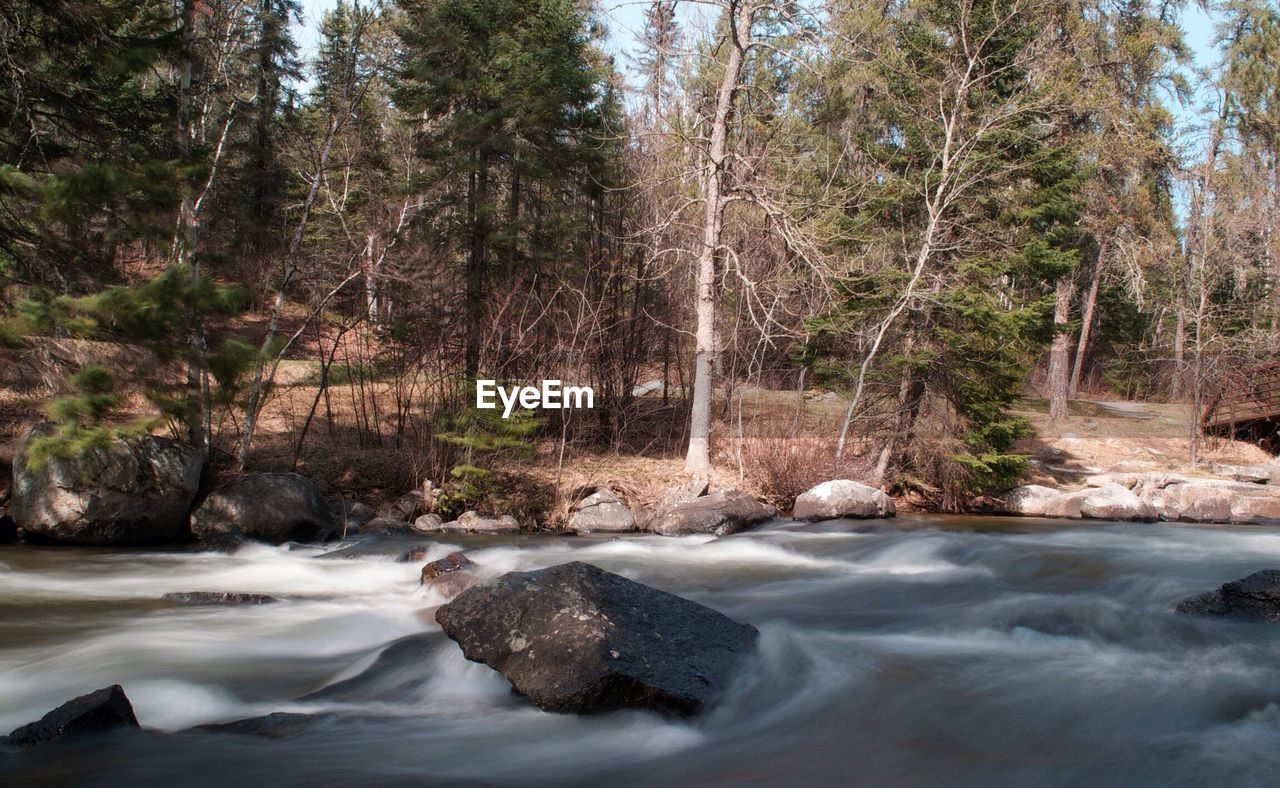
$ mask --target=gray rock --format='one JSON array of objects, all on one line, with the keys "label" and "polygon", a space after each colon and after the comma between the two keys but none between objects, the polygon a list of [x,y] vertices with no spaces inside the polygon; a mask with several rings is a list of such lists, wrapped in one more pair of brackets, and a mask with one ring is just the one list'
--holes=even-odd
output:
[{"label": "gray rock", "polygon": [[416,530],[427,532],[440,531],[443,524],[442,518],[438,515],[434,513],[428,513],[420,516],[412,522]]},{"label": "gray rock", "polygon": [[1274,464],[1258,464],[1242,465],[1216,464],[1211,467],[1214,474],[1239,482],[1257,484],[1271,484],[1280,478],[1280,465]]},{"label": "gray rock", "polygon": [[403,536],[420,534],[419,530],[412,524],[406,521],[386,517],[378,516],[360,526],[357,532],[362,535]]},{"label": "gray rock", "polygon": [[216,592],[199,591],[195,592],[176,592],[166,593],[162,596],[163,600],[189,605],[259,605],[275,603],[277,599],[268,595],[236,592]]},{"label": "gray rock", "polygon": [[27,747],[57,739],[64,736],[121,727],[139,727],[132,706],[120,685],[113,685],[75,698],[51,711],[38,721],[27,724],[13,731],[8,738],[12,744]]},{"label": "gray rock", "polygon": [[587,713],[634,707],[686,715],[698,713],[724,691],[737,667],[754,648],[758,635],[754,627],[736,622],[714,610],[578,561],[537,571],[509,573],[492,582],[467,589],[435,615],[447,635],[459,643],[468,659],[486,664],[502,673],[516,690],[544,710],[560,712]]},{"label": "gray rock", "polygon": [[896,514],[896,508],[892,499],[883,491],[852,480],[832,480],[820,484],[797,497],[793,507],[793,516],[798,519],[817,520],[844,518],[876,518],[891,517]]},{"label": "gray rock", "polygon": [[647,526],[649,531],[667,536],[698,534],[726,535],[737,532],[776,516],[776,510],[757,501],[749,495],[739,490],[720,491],[679,503],[654,513]]},{"label": "gray rock", "polygon": [[1037,517],[1077,519],[1081,518],[1081,504],[1084,499],[1093,494],[1093,490],[1066,492],[1039,485],[1025,485],[1009,491],[1004,497],[1003,511],[1008,514]]},{"label": "gray rock", "polygon": [[596,532],[628,532],[637,530],[636,520],[629,507],[609,488],[599,488],[576,504],[569,520],[568,529],[580,534]]},{"label": "gray rock", "polygon": [[1176,610],[1181,613],[1199,615],[1223,616],[1274,623],[1280,623],[1280,570],[1263,570],[1238,580],[1226,583],[1218,589],[1186,600],[1178,604]]},{"label": "gray rock", "polygon": [[397,499],[378,510],[377,516],[389,519],[408,521],[413,521],[417,516],[426,512],[425,495],[419,491],[412,491],[401,496]]},{"label": "gray rock", "polygon": [[325,502],[309,479],[295,473],[260,473],[241,476],[212,491],[191,515],[191,530],[202,540],[215,535],[230,534],[274,544],[290,541],[304,542],[325,538],[333,533],[335,526]]},{"label": "gray rock", "polygon": [[331,507],[331,513],[334,521],[347,532],[354,533],[361,526],[378,516],[371,507],[361,502],[341,502]]},{"label": "gray rock", "polygon": [[1081,502],[1081,513],[1083,517],[1091,519],[1127,521],[1153,521],[1157,519],[1157,513],[1154,506],[1149,501],[1141,499],[1131,490],[1118,484],[1110,484],[1095,491]]},{"label": "gray rock", "polygon": [[466,511],[455,521],[443,522],[438,529],[445,532],[457,532],[495,534],[503,534],[518,533],[520,529],[519,523],[515,518],[508,515],[497,517],[487,517],[472,511]]},{"label": "gray rock", "polygon": [[9,515],[27,534],[72,544],[101,545],[153,543],[177,540],[185,533],[188,514],[199,486],[203,459],[198,451],[163,437],[145,436],[116,439],[109,446],[90,450],[78,456],[50,459],[42,468],[27,468],[27,446],[33,438],[49,435],[53,427],[42,424],[26,432],[13,461],[13,484]]}]

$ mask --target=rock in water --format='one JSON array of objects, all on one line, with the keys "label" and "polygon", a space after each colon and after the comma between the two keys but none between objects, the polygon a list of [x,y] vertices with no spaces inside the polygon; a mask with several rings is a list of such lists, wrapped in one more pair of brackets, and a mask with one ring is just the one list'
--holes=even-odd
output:
[{"label": "rock in water", "polygon": [[1241,579],[1226,583],[1219,589],[1183,601],[1176,608],[1177,612],[1188,614],[1226,616],[1276,623],[1280,623],[1280,570],[1262,570]]},{"label": "rock in water", "polygon": [[191,515],[191,530],[202,540],[226,533],[274,544],[290,541],[307,542],[332,534],[335,526],[327,505],[310,480],[296,473],[260,473],[240,476],[210,493]]},{"label": "rock in water", "polygon": [[614,532],[628,532],[637,530],[635,517],[628,506],[609,488],[599,488],[577,503],[569,520],[568,529],[577,533]]},{"label": "rock in water", "polygon": [[712,609],[579,561],[530,572],[511,572],[489,583],[471,588],[437,611],[436,618],[448,636],[457,641],[468,659],[489,665],[503,674],[519,692],[546,711],[588,713],[635,707],[686,715],[700,712],[725,689],[735,668],[753,648],[759,632],[751,625],[741,624]]},{"label": "rock in water", "polygon": [[213,723],[196,726],[190,732],[219,733],[259,736],[266,738],[280,738],[305,732],[325,718],[321,715],[281,712],[276,712],[265,716],[243,719],[225,723]]},{"label": "rock in water", "polygon": [[426,564],[421,571],[421,582],[425,584],[428,580],[452,573],[476,566],[463,552],[453,552],[442,558]]},{"label": "rock in water", "polygon": [[793,516],[798,519],[819,520],[846,518],[876,518],[891,517],[896,514],[896,508],[891,498],[881,490],[850,480],[831,480],[818,485],[797,497],[793,509]]},{"label": "rock in water", "polygon": [[8,738],[11,743],[22,746],[31,746],[56,739],[69,734],[83,733],[117,727],[139,727],[131,705],[120,685],[113,685],[73,699],[45,715],[42,719],[14,730]]},{"label": "rock in water", "polygon": [[113,440],[108,446],[65,458],[53,458],[39,468],[27,467],[27,450],[31,439],[50,434],[50,425],[39,425],[26,433],[13,462],[13,486],[9,515],[29,534],[65,543],[96,545],[152,543],[178,540],[184,534],[190,509],[197,491],[203,462],[199,452],[169,439],[152,436],[140,436]]},{"label": "rock in water", "polygon": [[647,525],[648,530],[666,536],[697,534],[725,535],[737,532],[776,516],[776,510],[757,501],[746,493],[739,490],[727,490],[677,503],[664,510],[656,512]]},{"label": "rock in water", "polygon": [[274,603],[278,601],[275,597],[267,595],[250,593],[197,591],[193,592],[172,592],[163,594],[162,599],[168,601],[189,605],[260,605]]}]

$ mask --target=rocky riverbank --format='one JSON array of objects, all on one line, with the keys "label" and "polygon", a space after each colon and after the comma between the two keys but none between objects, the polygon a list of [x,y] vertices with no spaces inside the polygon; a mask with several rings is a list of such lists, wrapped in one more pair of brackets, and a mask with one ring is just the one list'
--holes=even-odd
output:
[{"label": "rocky riverbank", "polygon": [[1214,466],[1212,475],[1193,476],[1163,471],[1117,471],[1086,476],[1080,483],[1061,488],[1033,484],[1016,487],[996,499],[993,508],[999,513],[1026,516],[1079,519],[1273,525],[1280,523],[1280,465],[1252,465],[1248,466]]}]

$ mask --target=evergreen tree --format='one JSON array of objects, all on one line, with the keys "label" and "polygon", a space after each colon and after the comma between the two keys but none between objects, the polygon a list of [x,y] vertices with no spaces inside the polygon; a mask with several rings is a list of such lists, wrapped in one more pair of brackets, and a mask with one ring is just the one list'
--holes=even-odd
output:
[{"label": "evergreen tree", "polygon": [[55,284],[65,289],[112,277],[116,253],[144,241],[159,242],[168,230],[177,192],[172,129],[174,85],[155,77],[177,46],[171,5],[161,0],[95,0],[89,3],[57,1],[36,3],[5,1],[0,16],[0,37],[7,62],[0,91],[0,275],[25,282]]},{"label": "evergreen tree", "polygon": [[[588,184],[583,168],[595,155],[602,68],[590,44],[591,24],[580,4],[567,0],[405,0],[401,4],[405,19],[399,31],[404,51],[400,84],[394,94],[397,105],[419,124],[419,154],[427,167],[426,183],[438,191],[442,210],[457,211],[458,218],[447,232],[465,252],[462,313],[465,375],[473,378],[479,370],[489,279],[500,262],[494,249],[505,246],[507,262],[519,264],[526,248],[540,257],[555,257],[565,235],[549,196]],[[533,197],[549,211],[534,216],[538,224],[532,227],[520,207]],[[502,216],[503,195],[508,209]]]}]

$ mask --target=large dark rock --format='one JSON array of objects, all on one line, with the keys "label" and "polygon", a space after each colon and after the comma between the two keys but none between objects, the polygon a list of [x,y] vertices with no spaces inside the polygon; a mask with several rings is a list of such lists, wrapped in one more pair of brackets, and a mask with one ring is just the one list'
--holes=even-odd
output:
[{"label": "large dark rock", "polygon": [[1220,588],[1183,601],[1175,608],[1181,613],[1200,615],[1225,616],[1276,623],[1280,623],[1280,570],[1262,570],[1241,579],[1226,583]]},{"label": "large dark rock", "polygon": [[734,533],[776,516],[776,510],[759,502],[741,490],[716,491],[704,496],[676,503],[663,510],[656,512],[647,524],[648,530],[666,536],[701,534],[724,535]]},{"label": "large dark rock", "polygon": [[193,592],[173,592],[163,594],[162,600],[188,605],[219,605],[223,606],[246,605],[260,605],[274,603],[278,601],[275,597],[267,595],[250,593],[197,591]]},{"label": "large dark rock", "polygon": [[13,731],[9,736],[9,742],[21,746],[31,746],[72,734],[84,733],[118,727],[139,727],[131,705],[120,685],[113,685],[75,698],[50,712],[38,721],[27,724]]},{"label": "large dark rock", "polygon": [[29,535],[59,542],[86,545],[105,545],[155,543],[178,540],[185,532],[188,514],[198,489],[203,460],[198,451],[163,437],[144,436],[116,439],[106,446],[65,458],[52,458],[38,467],[28,467],[27,460],[31,440],[51,434],[51,425],[45,424],[30,429],[22,439],[13,463],[13,482],[9,516]]},{"label": "large dark rock", "polygon": [[202,540],[216,535],[229,534],[274,544],[290,541],[305,542],[326,538],[334,533],[335,525],[325,502],[310,480],[295,473],[262,473],[240,476],[210,493],[191,515],[191,530]]},{"label": "large dark rock", "polygon": [[545,710],[561,712],[591,713],[633,707],[687,715],[699,712],[725,689],[735,668],[754,647],[758,634],[755,628],[735,621],[707,607],[578,561],[537,571],[508,573],[492,582],[471,588],[437,611],[436,618],[447,635],[459,643],[468,659],[486,664],[501,672],[520,693]]}]

